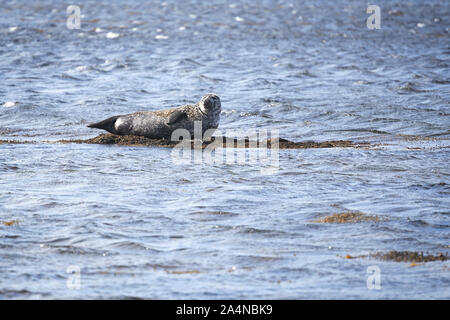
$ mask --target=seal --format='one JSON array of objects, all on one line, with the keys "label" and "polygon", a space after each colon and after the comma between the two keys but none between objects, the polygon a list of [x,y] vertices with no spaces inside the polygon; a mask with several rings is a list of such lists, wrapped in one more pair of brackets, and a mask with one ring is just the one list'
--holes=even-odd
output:
[{"label": "seal", "polygon": [[117,115],[96,123],[89,124],[88,127],[93,128],[102,129],[114,134],[121,135],[133,135],[142,136],[153,139],[171,139],[172,132],[177,129],[187,129],[193,138],[194,134],[194,122],[201,121],[202,125],[202,138],[206,130],[217,128],[219,124],[221,108],[221,102],[219,97],[214,94],[207,94],[201,98],[201,100],[195,104],[186,105],[173,108],[155,111],[145,111],[122,115]]}]

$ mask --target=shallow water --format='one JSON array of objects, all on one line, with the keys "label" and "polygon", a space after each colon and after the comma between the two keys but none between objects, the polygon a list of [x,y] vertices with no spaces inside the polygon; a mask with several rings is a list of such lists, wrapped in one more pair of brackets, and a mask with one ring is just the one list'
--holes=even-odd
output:
[{"label": "shallow water", "polygon": [[[381,30],[369,30],[366,26],[366,4],[359,1],[262,1],[204,2],[77,1],[82,13],[80,30],[66,29],[66,5],[56,1],[1,1],[0,19],[0,140],[34,140],[36,144],[0,144],[0,222],[18,220],[11,227],[0,223],[0,298],[116,298],[197,299],[204,298],[307,299],[450,298],[449,262],[436,261],[410,268],[408,263],[379,261],[373,258],[344,259],[346,255],[357,256],[378,252],[414,250],[435,254],[449,252],[450,136],[449,1],[381,1]],[[156,148],[50,143],[61,139],[85,139],[101,133],[85,127],[87,123],[138,110],[152,110],[195,102],[206,92],[216,92],[222,98],[221,133],[237,129],[278,129],[281,137],[296,141],[352,140],[381,144],[371,149],[337,148],[327,149],[279,150],[279,169],[269,175],[262,174],[260,164],[175,163],[170,149]],[[353,209],[386,219],[352,224],[319,224],[314,219]],[[367,289],[367,267],[376,265],[381,270],[381,290]],[[67,287],[69,265],[81,268],[80,289]]]}]

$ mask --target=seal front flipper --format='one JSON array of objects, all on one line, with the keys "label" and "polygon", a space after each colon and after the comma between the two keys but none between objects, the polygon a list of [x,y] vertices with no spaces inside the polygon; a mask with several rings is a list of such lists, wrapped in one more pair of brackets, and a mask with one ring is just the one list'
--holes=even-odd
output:
[{"label": "seal front flipper", "polygon": [[168,125],[171,125],[182,120],[187,118],[187,113],[184,111],[174,111],[170,116],[167,122]]},{"label": "seal front flipper", "polygon": [[116,120],[121,116],[114,116],[96,123],[90,124],[86,127],[93,128],[102,129],[114,134],[116,134],[115,126]]}]

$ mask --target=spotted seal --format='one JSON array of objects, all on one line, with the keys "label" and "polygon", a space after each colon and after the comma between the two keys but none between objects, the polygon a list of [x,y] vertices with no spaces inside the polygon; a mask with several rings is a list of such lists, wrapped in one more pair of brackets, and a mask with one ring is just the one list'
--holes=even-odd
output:
[{"label": "spotted seal", "polygon": [[211,129],[216,129],[219,124],[221,108],[220,98],[214,94],[207,94],[201,98],[201,100],[195,104],[181,106],[164,110],[136,112],[130,114],[114,116],[99,122],[87,125],[91,128],[102,129],[114,134],[121,135],[131,135],[144,136],[153,139],[170,139],[173,131],[180,128],[188,130],[193,138],[194,132],[194,121],[201,121],[202,125],[202,137],[206,130]]}]

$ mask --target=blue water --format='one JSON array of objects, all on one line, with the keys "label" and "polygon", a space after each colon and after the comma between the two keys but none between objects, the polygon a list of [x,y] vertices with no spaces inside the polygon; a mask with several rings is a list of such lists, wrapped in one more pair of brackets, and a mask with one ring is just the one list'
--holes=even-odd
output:
[{"label": "blue water", "polygon": [[[366,258],[345,259],[345,255],[360,256],[393,250],[426,252],[432,254],[450,252],[450,165],[450,26],[449,1],[377,1],[381,9],[381,30],[368,30],[365,1],[150,1],[76,1],[81,9],[81,30],[66,28],[66,3],[48,0],[36,2],[0,0],[0,140],[34,141],[35,143],[0,145],[0,299],[100,298],[205,299],[231,298],[252,299],[381,299],[450,299],[449,262],[430,262],[410,268],[410,264]],[[59,139],[86,139],[101,133],[85,126],[113,115],[194,103],[205,93],[216,92],[222,99],[221,133],[236,129],[278,129],[281,137],[295,141],[350,140],[378,145],[368,149],[343,148],[290,150],[279,150],[279,170],[264,176],[258,164],[175,163],[170,149],[57,143]],[[384,218],[380,221],[348,224],[321,224],[313,221],[318,218],[352,209]],[[367,288],[368,266],[380,267],[381,290]],[[80,269],[79,289],[68,286],[70,265]],[[13,220],[19,221],[11,227],[2,223]]]}]

